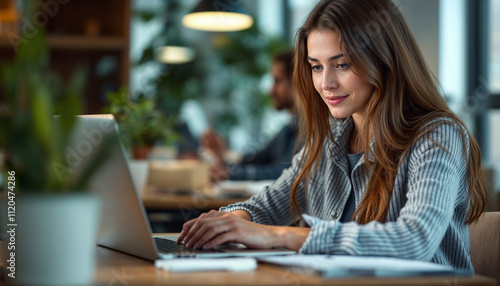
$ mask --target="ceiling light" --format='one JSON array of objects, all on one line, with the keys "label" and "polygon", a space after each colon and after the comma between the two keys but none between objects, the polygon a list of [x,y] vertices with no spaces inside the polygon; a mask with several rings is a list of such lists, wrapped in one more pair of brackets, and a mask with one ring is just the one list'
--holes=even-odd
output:
[{"label": "ceiling light", "polygon": [[156,52],[156,58],[158,62],[170,64],[180,64],[188,62],[194,59],[194,52],[191,48],[180,46],[163,46],[165,47],[158,48]]},{"label": "ceiling light", "polygon": [[189,28],[206,31],[234,31],[243,30],[249,28],[253,25],[253,20],[238,1],[222,0],[201,0],[192,12],[184,16],[182,20],[183,25]]}]

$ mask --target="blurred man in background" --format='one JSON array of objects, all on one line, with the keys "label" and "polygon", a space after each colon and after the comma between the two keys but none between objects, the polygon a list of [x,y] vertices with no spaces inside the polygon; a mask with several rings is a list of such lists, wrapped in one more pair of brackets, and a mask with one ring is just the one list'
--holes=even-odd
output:
[{"label": "blurred man in background", "polygon": [[297,124],[294,95],[294,91],[292,83],[294,51],[287,51],[279,54],[273,60],[271,71],[274,82],[272,87],[269,92],[275,109],[280,110],[286,110],[292,114],[293,118],[290,123],[283,127],[281,131],[269,142],[262,149],[244,154],[241,160],[236,164],[226,164],[224,157],[227,150],[227,146],[224,140],[213,131],[209,131],[204,134],[201,141],[203,147],[211,151],[218,161],[211,166],[211,176],[213,181],[228,180],[270,180],[277,179],[283,170],[291,165],[291,160],[293,156],[295,148],[294,148],[297,137]]}]

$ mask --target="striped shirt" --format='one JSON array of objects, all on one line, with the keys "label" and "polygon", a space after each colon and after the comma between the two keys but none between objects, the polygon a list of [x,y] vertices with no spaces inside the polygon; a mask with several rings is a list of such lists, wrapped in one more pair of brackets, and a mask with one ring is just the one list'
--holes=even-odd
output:
[{"label": "striped shirt", "polygon": [[[350,135],[353,129],[353,121],[351,117],[344,120],[334,119],[332,123],[332,130],[336,144],[326,139],[318,168],[309,181],[307,195],[302,185],[298,191],[297,198],[301,209],[304,213],[303,218],[312,229],[299,251],[304,254],[334,254],[368,256],[382,256],[427,261],[452,266],[458,269],[473,271],[469,253],[469,229],[466,222],[469,204],[467,199],[468,193],[468,182],[466,172],[466,161],[461,134],[457,126],[444,119],[430,134],[415,142],[401,163],[395,181],[386,221],[382,223],[375,221],[362,225],[352,222],[339,222],[352,187],[354,188],[355,204],[359,205],[365,189],[362,171],[364,156],[358,161],[352,173],[348,174],[347,148]],[[291,167],[284,170],[282,174],[274,183],[246,201],[221,208],[222,211],[245,210],[251,214],[253,222],[269,225],[289,225],[293,223],[290,208],[290,189],[303,152],[303,148],[294,158]],[[375,160],[372,151],[368,155],[370,161]],[[446,149],[440,148],[432,141],[436,142]],[[370,172],[364,172],[368,179]],[[466,149],[468,153],[468,137]]]}]

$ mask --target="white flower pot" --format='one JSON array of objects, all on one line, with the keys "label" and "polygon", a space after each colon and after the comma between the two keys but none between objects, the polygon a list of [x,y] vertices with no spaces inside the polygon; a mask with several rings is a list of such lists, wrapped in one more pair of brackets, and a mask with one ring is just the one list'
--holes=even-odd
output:
[{"label": "white flower pot", "polygon": [[140,194],[148,182],[149,170],[149,160],[144,160],[132,159],[128,161],[128,163],[129,169],[137,192]]},{"label": "white flower pot", "polygon": [[[15,196],[15,222],[8,221],[8,200],[3,196],[0,215],[2,219],[2,233],[4,237],[3,257],[10,258],[14,252],[15,258],[15,267],[8,269],[13,263],[8,263],[4,274],[7,282],[15,284],[44,285],[74,285],[89,284],[94,278],[96,246],[95,242],[97,233],[100,213],[100,201],[97,195],[84,193],[73,193],[69,194]],[[14,269],[14,275],[10,275]]]}]

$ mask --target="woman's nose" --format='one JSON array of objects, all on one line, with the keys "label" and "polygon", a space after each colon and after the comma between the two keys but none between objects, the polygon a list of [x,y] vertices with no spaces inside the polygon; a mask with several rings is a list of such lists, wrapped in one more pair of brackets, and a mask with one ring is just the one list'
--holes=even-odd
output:
[{"label": "woman's nose", "polygon": [[323,73],[321,86],[323,90],[333,90],[337,88],[338,88],[339,84],[338,83],[337,77],[334,71],[333,71],[326,69],[325,70]]}]

